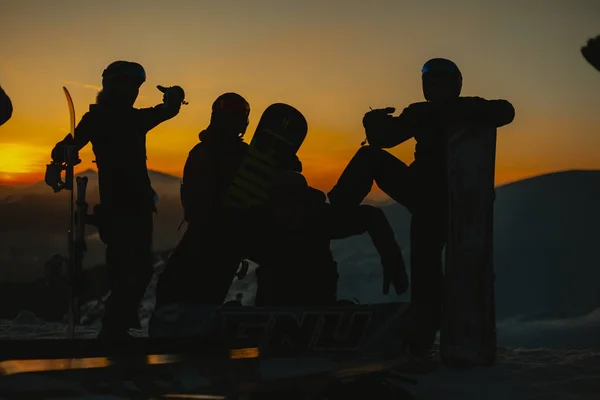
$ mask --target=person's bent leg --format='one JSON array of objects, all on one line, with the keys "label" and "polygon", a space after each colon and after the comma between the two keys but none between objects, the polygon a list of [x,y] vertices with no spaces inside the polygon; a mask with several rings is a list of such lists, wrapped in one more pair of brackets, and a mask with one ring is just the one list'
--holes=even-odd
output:
[{"label": "person's bent leg", "polygon": [[344,170],[337,183],[328,194],[330,204],[338,206],[358,206],[370,192],[374,182],[389,196],[402,205],[409,206],[410,193],[411,189],[410,170],[406,164],[386,151],[379,148],[364,146],[354,156]]}]

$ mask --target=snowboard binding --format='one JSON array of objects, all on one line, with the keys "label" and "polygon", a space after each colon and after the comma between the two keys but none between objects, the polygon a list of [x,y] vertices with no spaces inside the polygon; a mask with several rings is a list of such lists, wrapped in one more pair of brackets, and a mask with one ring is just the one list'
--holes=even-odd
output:
[{"label": "snowboard binding", "polygon": [[236,272],[235,276],[236,276],[238,280],[243,280],[246,276],[248,272],[249,267],[249,263],[248,260],[242,260],[240,264],[240,269]]}]

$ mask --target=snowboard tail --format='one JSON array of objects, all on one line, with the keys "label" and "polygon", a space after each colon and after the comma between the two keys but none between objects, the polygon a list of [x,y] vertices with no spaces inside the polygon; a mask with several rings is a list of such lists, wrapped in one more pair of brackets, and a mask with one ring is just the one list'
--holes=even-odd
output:
[{"label": "snowboard tail", "polygon": [[272,185],[272,180],[282,159],[294,156],[302,144],[307,134],[308,126],[305,118],[300,111],[289,105],[281,103],[276,103],[269,106],[262,115],[248,149],[248,153],[242,162],[233,180],[224,197],[224,206],[229,207],[242,208],[265,204],[268,200]]},{"label": "snowboard tail", "polygon": [[493,216],[496,137],[496,129],[492,127],[472,126],[458,132],[449,139],[448,148],[449,225],[445,267],[442,320],[441,327],[441,357],[446,364],[459,366],[490,365],[494,363],[496,352],[496,324],[495,317],[493,251]]}]

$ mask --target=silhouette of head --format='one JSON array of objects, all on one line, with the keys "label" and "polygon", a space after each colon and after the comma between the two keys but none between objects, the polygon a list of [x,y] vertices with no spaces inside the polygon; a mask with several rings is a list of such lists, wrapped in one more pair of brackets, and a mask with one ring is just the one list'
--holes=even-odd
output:
[{"label": "silhouette of head", "polygon": [[98,102],[108,102],[125,106],[133,106],[139,93],[139,89],[146,79],[146,75],[143,67],[139,63],[124,61],[115,61],[108,66],[103,72],[102,77],[102,84],[103,88],[98,97]]},{"label": "silhouette of head", "polygon": [[277,174],[273,181],[273,186],[270,200],[277,224],[288,229],[292,229],[300,224],[304,217],[306,208],[306,200],[309,188],[306,178],[300,173],[292,170],[284,170]]},{"label": "silhouette of head", "polygon": [[229,92],[221,95],[216,99],[212,106],[210,125],[219,129],[225,134],[229,134],[242,137],[245,133],[249,122],[250,105],[240,94]]},{"label": "silhouette of head", "polygon": [[459,97],[462,89],[462,75],[459,69],[455,63],[449,60],[441,58],[436,58],[430,60],[425,63],[422,69],[422,84],[424,96],[427,101],[435,102],[444,101]]}]

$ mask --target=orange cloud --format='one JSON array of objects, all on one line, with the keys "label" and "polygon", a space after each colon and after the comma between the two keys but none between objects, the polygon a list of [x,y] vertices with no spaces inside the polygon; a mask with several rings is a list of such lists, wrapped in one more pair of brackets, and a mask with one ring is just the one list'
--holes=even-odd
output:
[{"label": "orange cloud", "polygon": [[89,84],[78,82],[76,81],[66,80],[62,82],[66,85],[73,85],[92,90],[96,91],[96,92],[101,90],[103,88],[100,86]]}]

